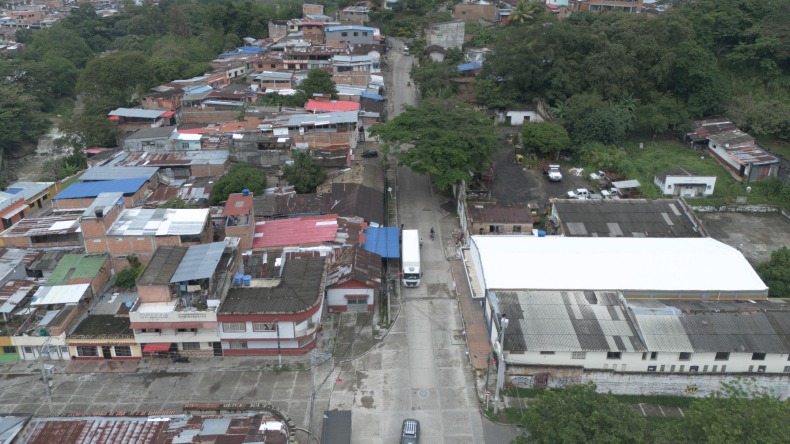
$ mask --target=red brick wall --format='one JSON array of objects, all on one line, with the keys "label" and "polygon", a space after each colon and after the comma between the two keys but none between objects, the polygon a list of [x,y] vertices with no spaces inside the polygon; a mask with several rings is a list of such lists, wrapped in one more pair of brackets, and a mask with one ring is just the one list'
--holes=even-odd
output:
[{"label": "red brick wall", "polygon": [[144,285],[137,287],[137,291],[140,297],[141,302],[170,302],[172,298],[171,292],[169,286],[165,285]]}]

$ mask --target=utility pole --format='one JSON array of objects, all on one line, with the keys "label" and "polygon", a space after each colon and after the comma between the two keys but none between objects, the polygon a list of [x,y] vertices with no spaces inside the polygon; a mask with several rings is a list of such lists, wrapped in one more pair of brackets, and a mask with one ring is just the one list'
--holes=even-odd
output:
[{"label": "utility pole", "polygon": [[44,343],[39,346],[38,355],[38,359],[40,367],[42,382],[44,383],[46,396],[50,413],[50,414],[54,414],[54,409],[52,403],[52,395],[51,391],[52,385],[52,376],[54,365],[44,364],[43,357],[45,352],[49,357],[51,347],[50,342],[53,337],[48,336]]},{"label": "utility pole", "polygon": [[494,401],[494,415],[498,414],[499,408],[499,399],[500,389],[504,386],[505,374],[504,340],[505,331],[509,323],[509,320],[504,313],[500,319],[500,333],[498,337],[497,344],[499,358],[498,367],[496,387]]},{"label": "utility pole", "polygon": [[489,379],[490,375],[491,359],[491,352],[488,352],[486,357],[487,363],[486,379],[485,386],[486,411],[488,408],[488,402],[490,397],[489,394]]}]

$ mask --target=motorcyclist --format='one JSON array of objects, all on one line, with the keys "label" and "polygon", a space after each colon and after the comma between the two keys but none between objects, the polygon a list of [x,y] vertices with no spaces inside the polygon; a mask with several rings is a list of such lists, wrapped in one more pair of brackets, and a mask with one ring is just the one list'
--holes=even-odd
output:
[{"label": "motorcyclist", "polygon": [[435,232],[433,226],[430,231],[430,237],[433,239],[435,235]]}]

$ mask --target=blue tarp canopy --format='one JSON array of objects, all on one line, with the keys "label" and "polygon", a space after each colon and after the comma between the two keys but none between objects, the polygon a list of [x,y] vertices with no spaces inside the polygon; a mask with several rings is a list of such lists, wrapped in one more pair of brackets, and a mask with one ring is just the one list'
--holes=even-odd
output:
[{"label": "blue tarp canopy", "polygon": [[371,99],[378,101],[383,101],[383,97],[381,95],[372,93],[365,91],[361,92],[361,97]]},{"label": "blue tarp canopy", "polygon": [[148,178],[132,178],[130,179],[125,179],[105,181],[81,182],[73,184],[52,198],[52,200],[95,197],[104,192],[119,192],[125,195],[130,195],[135,193],[148,182]]},{"label": "blue tarp canopy", "polygon": [[470,71],[482,68],[482,63],[480,62],[470,62],[472,63],[467,63],[459,65],[458,64],[457,71],[461,72]]},{"label": "blue tarp canopy", "polygon": [[363,248],[366,250],[377,254],[383,258],[400,258],[400,252],[399,229],[396,227],[386,227],[372,228],[365,229],[365,241]]}]

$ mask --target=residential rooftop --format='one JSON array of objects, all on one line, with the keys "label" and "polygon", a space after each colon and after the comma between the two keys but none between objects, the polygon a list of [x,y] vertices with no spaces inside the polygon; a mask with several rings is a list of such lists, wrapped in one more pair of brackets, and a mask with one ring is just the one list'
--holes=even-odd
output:
[{"label": "residential rooftop", "polygon": [[227,162],[229,155],[229,150],[211,150],[207,151],[186,151],[154,153],[144,152],[124,153],[116,157],[109,162],[110,165],[115,166],[135,167],[150,166],[162,167],[175,166],[202,165],[221,165]]},{"label": "residential rooftop", "polygon": [[5,237],[20,237],[41,236],[58,235],[75,233],[79,233],[81,230],[79,222],[79,215],[61,215],[59,216],[52,216],[37,218],[27,218],[23,219],[1,234]]},{"label": "residential rooftop", "polygon": [[321,257],[294,259],[286,261],[280,280],[268,280],[276,286],[255,285],[248,287],[234,287],[230,289],[225,299],[219,307],[218,314],[230,315],[235,314],[290,314],[308,311],[321,303],[323,295],[323,282],[325,263],[325,258]]},{"label": "residential rooftop", "polygon": [[270,248],[290,246],[302,246],[327,243],[335,240],[338,228],[337,214],[330,214],[321,216],[314,216],[262,221],[256,223],[253,244],[253,248]]},{"label": "residential rooftop", "polygon": [[73,184],[52,198],[52,200],[88,198],[94,198],[98,196],[102,193],[121,193],[130,197],[143,187],[149,180],[144,178],[132,178],[126,179],[103,181],[79,182]]},{"label": "residential rooftop", "polygon": [[121,117],[134,118],[155,119],[163,116],[163,115],[169,111],[157,110],[152,110],[125,108],[118,108],[107,114],[110,116],[116,116]]},{"label": "residential rooftop", "polygon": [[130,326],[130,320],[128,316],[123,316],[91,314],[84,319],[68,337],[72,339],[119,338],[133,338],[134,334]]},{"label": "residential rooftop", "polygon": [[107,232],[107,236],[157,236],[180,235],[197,235],[202,233],[209,215],[209,209],[147,209],[136,208],[124,210]]},{"label": "residential rooftop", "polygon": [[177,128],[170,126],[165,127],[149,128],[140,129],[127,136],[124,140],[142,140],[146,139],[169,138]]},{"label": "residential rooftop", "polygon": [[114,180],[121,179],[142,178],[151,179],[158,173],[158,167],[136,167],[114,166],[96,166],[89,169],[78,178],[82,182],[93,181]]},{"label": "residential rooftop", "polygon": [[60,260],[52,273],[47,280],[45,285],[50,286],[89,283],[98,275],[108,258],[106,254],[66,254]]},{"label": "residential rooftop", "polygon": [[145,268],[137,280],[137,285],[169,285],[172,278],[186,254],[188,247],[163,246],[158,248]]}]

